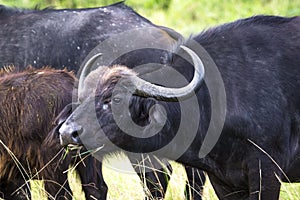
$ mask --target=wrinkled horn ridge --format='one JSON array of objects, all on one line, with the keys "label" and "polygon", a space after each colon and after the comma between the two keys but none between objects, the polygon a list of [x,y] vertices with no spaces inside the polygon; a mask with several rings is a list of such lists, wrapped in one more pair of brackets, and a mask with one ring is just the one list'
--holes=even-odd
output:
[{"label": "wrinkled horn ridge", "polygon": [[192,59],[194,66],[195,70],[194,72],[194,76],[191,82],[187,85],[181,88],[168,88],[156,85],[146,81],[138,77],[131,77],[133,78],[133,82],[136,88],[135,93],[136,95],[148,97],[153,97],[160,100],[167,101],[178,101],[178,99],[186,99],[193,95],[196,90],[200,87],[202,83],[204,78],[205,70],[202,62],[198,55],[193,51],[187,47],[183,46],[180,47],[187,52],[190,56]]},{"label": "wrinkled horn ridge", "polygon": [[98,58],[103,54],[101,53],[97,53],[99,54],[96,54],[89,59],[86,63],[83,68],[79,79],[78,88],[78,93],[83,90],[84,85],[84,81],[94,63],[97,59]]}]

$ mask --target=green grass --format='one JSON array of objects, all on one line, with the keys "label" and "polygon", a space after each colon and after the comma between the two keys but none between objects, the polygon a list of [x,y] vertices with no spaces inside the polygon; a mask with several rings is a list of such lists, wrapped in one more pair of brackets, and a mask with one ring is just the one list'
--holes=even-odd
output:
[{"label": "green grass", "polygon": [[[104,162],[103,174],[109,188],[108,199],[111,200],[140,200],[144,199],[145,195],[143,191],[143,185],[138,176],[134,172],[127,158],[122,159],[118,157],[117,159],[113,159],[113,164],[109,164],[106,159]],[[179,163],[171,162],[173,169],[173,174],[171,177],[170,184],[167,191],[165,200],[180,200],[184,199],[184,189],[185,185],[186,177],[184,169]],[[283,183],[281,187],[280,200],[300,200],[300,183]],[[205,185],[203,195],[203,200],[216,200],[218,199],[215,194],[213,189],[208,179]],[[118,166],[127,170],[122,172],[120,170],[116,170],[114,166]]]},{"label": "green grass", "polygon": [[[143,188],[143,184],[138,177],[134,172],[128,160],[128,159],[119,157],[114,159],[109,164],[108,160],[104,160],[103,170],[104,178],[109,188],[108,199],[111,200],[140,200],[144,199],[145,195]],[[185,174],[184,169],[179,163],[171,162],[174,171],[171,177],[170,184],[167,191],[165,200],[180,200],[184,199],[184,190],[186,178]],[[281,188],[280,199],[283,200],[300,200],[300,183],[283,183]],[[215,194],[213,189],[208,179],[205,185],[203,195],[203,200],[216,200],[218,199]],[[81,188],[76,178],[71,182],[77,181],[76,186],[76,190]],[[76,199],[81,199],[84,197],[77,194]],[[126,172],[116,169],[117,168],[124,168]]]},{"label": "green grass", "polygon": [[[104,178],[109,188],[108,193],[108,200],[142,200],[146,197],[146,193],[144,191],[143,184],[137,175],[134,171],[129,161],[126,157],[119,156],[114,158],[106,159],[103,163],[103,172]],[[186,177],[184,169],[181,165],[175,162],[171,162],[173,169],[173,174],[171,177],[165,199],[168,200],[181,200],[185,199],[184,192]],[[281,187],[280,200],[300,200],[300,183],[283,183]],[[69,173],[69,179],[75,200],[81,200],[85,199],[84,194],[81,189],[80,181],[77,174],[73,172],[74,173]],[[33,200],[46,200],[45,194],[43,191],[43,185],[41,181],[30,181],[32,187],[33,185]],[[208,179],[205,185],[203,195],[203,200],[216,200],[218,199],[215,194],[213,189]],[[149,197],[149,200],[154,200],[154,197]]]}]

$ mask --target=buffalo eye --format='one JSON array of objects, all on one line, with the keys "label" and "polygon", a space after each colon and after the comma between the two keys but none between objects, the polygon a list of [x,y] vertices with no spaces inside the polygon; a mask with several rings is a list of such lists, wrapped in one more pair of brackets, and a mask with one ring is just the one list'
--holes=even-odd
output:
[{"label": "buffalo eye", "polygon": [[120,104],[121,102],[121,98],[117,97],[114,97],[112,100],[112,102],[116,104]]}]

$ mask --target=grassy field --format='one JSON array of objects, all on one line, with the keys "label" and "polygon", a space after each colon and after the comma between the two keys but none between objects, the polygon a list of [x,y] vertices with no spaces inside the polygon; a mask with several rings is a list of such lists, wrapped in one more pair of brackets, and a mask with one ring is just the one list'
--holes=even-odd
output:
[{"label": "grassy field", "polygon": [[[300,0],[288,0],[229,0],[225,1],[217,0],[165,0],[161,1],[155,0],[127,0],[126,4],[132,7],[145,17],[157,24],[171,27],[186,36],[197,33],[209,27],[224,23],[233,21],[237,19],[262,14],[288,16],[300,15]],[[106,181],[109,187],[109,199],[114,200],[143,200],[145,196],[142,185],[136,174],[132,173],[121,173],[114,170],[106,164],[103,170]],[[41,9],[48,6],[53,6],[57,8],[86,7],[92,7],[105,5],[119,1],[109,0],[88,0],[84,1],[78,0],[47,0],[43,1],[37,0],[0,0],[0,4],[28,8],[32,8],[36,5],[40,5]],[[169,183],[171,183],[166,195],[166,200],[177,200],[184,199],[184,186],[186,178],[183,168],[179,165],[173,162],[174,173]],[[300,184],[283,184],[280,196],[281,200],[296,200],[300,199]],[[79,200],[84,199],[75,173],[70,175],[70,180],[73,185],[75,199]],[[43,192],[39,189],[43,187],[40,181],[33,181],[33,199],[40,200],[45,199]],[[213,200],[217,199],[212,189],[211,184],[206,183],[203,200]],[[118,161],[118,165],[129,165],[127,160]]]},{"label": "grassy field", "polygon": [[[104,177],[106,181],[109,188],[108,199],[111,200],[141,200],[145,198],[145,193],[143,189],[143,184],[133,170],[129,161],[124,157],[119,157],[111,159],[109,163],[108,160],[105,160],[103,169]],[[171,162],[174,171],[171,177],[170,184],[166,193],[166,200],[185,200],[184,192],[185,182],[187,179],[184,169],[181,165],[175,162]],[[280,200],[300,200],[300,183],[292,183],[294,184],[287,183],[283,183],[281,189]],[[208,179],[205,185],[203,195],[203,200],[216,200],[218,199],[215,194],[213,189]],[[74,174],[70,176],[71,183],[75,183],[76,190],[81,189],[77,187],[79,183]],[[115,165],[124,167],[124,169],[131,169],[131,171],[121,172],[115,169]],[[83,193],[75,193],[75,199],[79,200],[83,198]],[[154,198],[149,197],[149,200]]]},{"label": "grassy field", "polygon": [[[146,196],[148,200],[156,200],[152,196],[148,195],[149,193],[135,172],[127,158],[123,155],[117,155],[104,160],[103,165],[103,172],[104,178],[108,186],[108,200],[143,200]],[[165,200],[185,200],[184,189],[187,178],[183,166],[175,162],[171,161],[173,169],[173,173],[171,177],[167,191],[165,195]],[[300,183],[282,183],[280,195],[280,200],[300,200]],[[69,179],[73,193],[74,200],[85,200],[84,194],[81,188],[79,178],[75,171],[72,169],[68,172]],[[47,200],[43,187],[43,181],[37,181],[35,180],[30,182],[32,189],[32,200]],[[203,193],[203,200],[216,200],[218,199],[208,179],[207,178]]]},{"label": "grassy field", "polygon": [[[142,200],[146,197],[143,185],[138,177],[135,173],[130,163],[127,158],[122,156],[104,160],[103,169],[104,178],[109,188],[108,195],[108,200]],[[171,162],[174,171],[172,176],[170,182],[166,195],[165,200],[185,200],[184,191],[186,177],[184,169],[179,163]],[[281,189],[280,200],[300,200],[300,183],[292,183],[294,184],[287,183],[283,183]],[[82,191],[80,186],[80,182],[76,173],[72,172],[73,173],[69,173],[69,180],[71,183],[71,187],[74,193],[74,200],[81,200],[85,199]],[[43,191],[43,186],[41,181],[30,181],[33,186],[33,200],[46,200],[45,194]],[[203,195],[203,200],[216,200],[218,199],[215,194],[211,185],[208,180],[205,185]],[[148,200],[154,200],[154,198],[148,196]],[[119,169],[121,165],[123,169],[127,170],[120,171]]]},{"label": "grassy field", "polygon": [[[154,200],[155,198],[146,195],[147,193],[144,188],[142,183],[132,167],[129,161],[126,157],[121,156],[104,160],[103,171],[104,178],[109,188],[108,195],[108,200],[141,200],[146,198],[147,196],[149,200]],[[173,169],[173,174],[171,177],[168,188],[165,198],[167,200],[181,200],[185,199],[184,193],[185,183],[187,178],[183,168],[179,163],[171,162]],[[79,178],[75,171],[69,172],[69,179],[73,193],[74,200],[80,200],[85,199],[83,191],[81,190]],[[32,187],[32,200],[46,200],[45,192],[43,190],[43,182],[34,180],[30,182]],[[217,198],[208,180],[206,184],[203,195],[203,200],[217,200]],[[121,165],[123,169],[127,170],[120,171],[119,169]]]}]

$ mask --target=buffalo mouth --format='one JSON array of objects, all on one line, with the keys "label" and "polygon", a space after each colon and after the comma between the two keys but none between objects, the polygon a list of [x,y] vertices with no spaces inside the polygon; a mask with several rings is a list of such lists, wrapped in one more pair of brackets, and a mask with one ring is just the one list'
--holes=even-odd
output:
[{"label": "buffalo mouth", "polygon": [[67,154],[70,153],[73,155],[73,154],[76,155],[80,155],[82,154],[82,150],[84,147],[83,145],[73,144],[69,144],[65,146],[64,147]]}]

